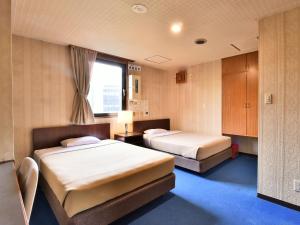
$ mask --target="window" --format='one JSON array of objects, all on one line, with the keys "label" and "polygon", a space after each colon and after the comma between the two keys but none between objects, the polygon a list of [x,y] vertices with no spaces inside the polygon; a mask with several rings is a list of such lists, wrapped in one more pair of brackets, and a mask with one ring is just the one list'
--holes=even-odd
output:
[{"label": "window", "polygon": [[93,69],[90,84],[90,89],[88,97],[91,107],[93,112],[96,117],[105,116],[109,116],[116,115],[117,112],[126,109],[126,65],[118,63],[101,60],[97,60],[93,67]]}]

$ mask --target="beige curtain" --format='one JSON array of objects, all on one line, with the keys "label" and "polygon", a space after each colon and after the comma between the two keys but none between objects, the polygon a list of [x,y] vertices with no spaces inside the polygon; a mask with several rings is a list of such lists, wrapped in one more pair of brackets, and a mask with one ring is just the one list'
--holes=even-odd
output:
[{"label": "beige curtain", "polygon": [[85,124],[94,122],[94,116],[87,98],[89,92],[90,86],[90,81],[92,68],[97,56],[97,52],[92,50],[82,48],[74,46],[71,46],[71,57],[74,81],[76,89],[73,105],[73,110],[71,118],[71,122],[75,124]]}]

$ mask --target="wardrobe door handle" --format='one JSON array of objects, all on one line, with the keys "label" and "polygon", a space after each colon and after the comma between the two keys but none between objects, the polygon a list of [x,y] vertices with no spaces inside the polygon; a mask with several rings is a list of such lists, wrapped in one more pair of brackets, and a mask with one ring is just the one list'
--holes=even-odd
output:
[{"label": "wardrobe door handle", "polygon": [[250,103],[244,103],[244,107],[246,108],[250,108],[251,107]]}]

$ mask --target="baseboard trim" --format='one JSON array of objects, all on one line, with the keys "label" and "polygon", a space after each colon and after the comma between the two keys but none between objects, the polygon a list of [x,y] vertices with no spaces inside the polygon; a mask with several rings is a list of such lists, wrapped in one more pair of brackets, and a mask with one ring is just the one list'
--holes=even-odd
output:
[{"label": "baseboard trim", "polygon": [[250,157],[257,158],[258,156],[254,154],[246,153],[242,152],[238,152],[238,154],[243,155],[249,156]]},{"label": "baseboard trim", "polygon": [[8,163],[12,162],[13,164],[14,162],[13,158],[12,160],[9,160],[1,161],[0,164]]},{"label": "baseboard trim", "polygon": [[259,197],[260,198],[271,202],[285,207],[298,211],[300,211],[300,206],[295,205],[281,200],[271,197],[258,193],[257,192],[257,197]]}]

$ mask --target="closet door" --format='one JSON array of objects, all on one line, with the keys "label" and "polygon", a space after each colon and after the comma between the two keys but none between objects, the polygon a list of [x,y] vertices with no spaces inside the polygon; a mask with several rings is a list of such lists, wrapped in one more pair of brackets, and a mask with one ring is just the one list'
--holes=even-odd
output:
[{"label": "closet door", "polygon": [[225,134],[230,134],[246,136],[247,132],[246,125],[247,127],[247,117],[246,115],[247,111],[246,106],[247,98],[247,80],[246,55],[241,55],[228,58],[222,60],[222,98],[222,132]]},{"label": "closet door", "polygon": [[258,52],[255,52],[247,54],[247,136],[257,137],[258,135]]}]

